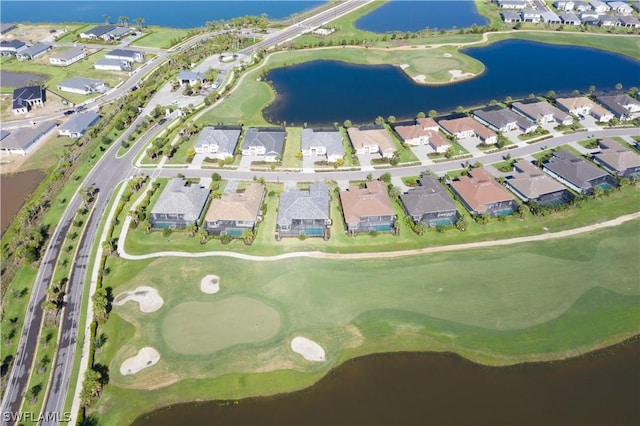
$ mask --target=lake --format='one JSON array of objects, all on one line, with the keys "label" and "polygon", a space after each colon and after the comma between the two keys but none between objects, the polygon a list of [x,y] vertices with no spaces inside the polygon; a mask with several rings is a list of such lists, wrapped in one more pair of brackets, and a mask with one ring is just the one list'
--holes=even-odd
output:
[{"label": "lake", "polygon": [[451,353],[399,353],[369,356],[349,361],[338,367],[310,388],[289,394],[241,400],[238,405],[215,402],[180,404],[155,411],[136,420],[134,426],[166,426],[178,424],[199,425],[259,425],[263,426],[310,425],[406,425],[548,425],[613,425],[620,426],[640,424],[638,405],[640,398],[640,339],[634,339],[626,343],[572,359],[547,363],[534,363],[500,368],[477,365]]},{"label": "lake", "polygon": [[475,78],[441,86],[426,86],[416,84],[397,67],[386,65],[373,66],[352,64],[335,61],[315,61],[272,70],[266,76],[278,93],[277,99],[264,111],[265,118],[275,123],[285,121],[289,124],[328,124],[348,119],[355,123],[370,123],[378,116],[395,115],[398,119],[413,117],[419,112],[433,109],[441,113],[452,111],[458,106],[468,107],[486,103],[493,99],[503,100],[508,96],[516,98],[531,94],[544,95],[553,89],[557,93],[569,93],[575,89],[585,91],[593,84],[599,90],[614,90],[616,84],[621,83],[626,88],[640,85],[640,62],[624,56],[596,49],[572,46],[553,45],[521,40],[506,40],[483,47],[465,49],[465,53],[481,61],[486,67],[485,73]]},{"label": "lake", "polygon": [[474,25],[483,26],[488,23],[488,19],[479,14],[473,1],[469,0],[453,1],[434,0],[412,1],[392,0],[392,1],[376,9],[370,13],[358,19],[354,24],[357,29],[380,33],[395,31],[412,32],[420,31],[428,27],[432,29],[445,29],[466,28]]},{"label": "lake", "polygon": [[12,1],[2,0],[2,22],[18,22],[47,23],[74,22],[104,23],[103,15],[110,15],[110,22],[116,22],[119,16],[128,16],[132,24],[137,17],[143,17],[146,25],[154,25],[177,28],[193,28],[203,26],[206,22],[223,19],[227,20],[238,16],[267,14],[271,19],[280,19],[289,17],[293,13],[299,13],[317,7],[326,1],[277,1],[265,0],[243,1],[214,0],[210,1],[70,1]]},{"label": "lake", "polygon": [[45,177],[45,174],[39,170],[31,170],[29,171],[0,175],[0,188],[3,188],[0,192],[0,215],[1,233],[3,234],[22,206],[25,201]]}]

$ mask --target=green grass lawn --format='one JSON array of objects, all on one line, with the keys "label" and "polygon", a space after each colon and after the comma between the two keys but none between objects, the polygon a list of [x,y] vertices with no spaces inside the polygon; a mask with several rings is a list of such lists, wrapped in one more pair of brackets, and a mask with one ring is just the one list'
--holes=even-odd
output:
[{"label": "green grass lawn", "polygon": [[132,46],[148,47],[157,48],[168,49],[187,36],[191,30],[187,29],[183,29],[169,28],[152,26],[144,29],[146,34],[131,43]]},{"label": "green grass lawn", "polygon": [[29,157],[20,167],[18,171],[24,171],[36,169],[46,170],[57,163],[59,157],[65,151],[65,146],[75,143],[77,140],[64,136],[59,136],[56,133],[43,142]]},{"label": "green grass lawn", "polygon": [[[165,258],[135,262],[111,257],[107,285],[114,286],[114,295],[145,283],[156,287],[166,303],[157,313],[142,314],[134,303],[114,308],[106,329],[111,333],[99,360],[109,362],[110,380],[96,409],[104,425],[127,423],[141,413],[163,405],[196,399],[239,398],[252,395],[277,393],[306,386],[346,359],[373,352],[403,350],[455,351],[473,360],[491,364],[503,364],[568,357],[638,333],[640,291],[637,278],[640,273],[637,251],[640,222],[636,220],[623,225],[558,240],[383,260],[337,261],[302,258],[273,262],[251,262],[227,258]],[[214,354],[189,354],[175,347],[185,337],[166,332],[175,312],[190,318],[195,304],[222,306],[247,297],[277,310],[281,323],[273,336],[218,349]],[[161,352],[160,363],[131,377],[118,373],[121,362],[147,344]],[[326,349],[326,363],[308,363],[288,348],[292,337],[300,335],[313,339]],[[215,295],[203,295],[198,288],[201,277],[213,273],[221,277],[221,291]],[[251,334],[250,326],[242,333]],[[209,324],[215,329],[222,324]]]}]

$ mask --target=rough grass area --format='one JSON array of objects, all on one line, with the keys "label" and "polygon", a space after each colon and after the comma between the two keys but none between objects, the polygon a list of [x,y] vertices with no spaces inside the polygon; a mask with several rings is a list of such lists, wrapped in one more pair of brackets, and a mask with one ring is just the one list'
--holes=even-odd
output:
[{"label": "rough grass area", "polygon": [[[254,262],[225,258],[168,258],[134,262],[111,258],[107,285],[114,286],[114,293],[151,281],[167,301],[163,309],[148,316],[127,305],[114,309],[105,329],[111,334],[97,362],[109,363],[110,380],[97,407],[103,425],[124,424],[140,414],[163,405],[197,399],[236,398],[287,391],[307,386],[344,360],[372,352],[404,350],[456,351],[475,361],[500,365],[526,361],[565,358],[613,343],[639,332],[640,299],[638,245],[640,241],[640,221],[636,220],[611,228],[559,240],[383,260],[337,261],[302,258],[273,262]],[[177,353],[165,341],[163,328],[177,307],[205,302],[197,284],[201,276],[215,272],[227,284],[218,295],[227,300],[250,298],[277,309],[282,320],[276,336],[260,342],[240,344],[204,356]],[[118,363],[147,344],[158,349],[162,358],[158,364],[133,376],[120,376]],[[289,349],[290,340],[299,334],[318,342],[328,355],[325,363],[308,363]],[[202,321],[215,326],[211,317],[201,317]],[[127,331],[129,322],[137,328],[133,334]]]},{"label": "rough grass area", "polygon": [[146,34],[135,40],[131,45],[135,46],[157,48],[167,49],[176,44],[180,40],[187,36],[191,30],[187,29],[181,29],[158,27],[149,27],[145,30]]}]

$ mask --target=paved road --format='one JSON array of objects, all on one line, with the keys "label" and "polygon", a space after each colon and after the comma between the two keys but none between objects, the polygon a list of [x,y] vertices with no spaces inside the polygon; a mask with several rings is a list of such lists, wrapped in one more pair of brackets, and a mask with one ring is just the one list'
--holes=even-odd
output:
[{"label": "paved road", "polygon": [[[68,287],[67,304],[63,312],[62,337],[53,368],[53,380],[43,408],[43,413],[62,413],[71,375],[79,324],[78,320],[87,266],[92,244],[96,242],[98,223],[117,184],[138,171],[132,166],[132,161],[144,147],[148,141],[161,131],[163,127],[157,127],[147,134],[122,158],[116,158],[120,140],[127,137],[144,117],[140,116],[123,136],[117,140],[85,179],[83,186],[93,185],[100,190],[94,212],[81,239],[76,260]],[[17,421],[4,413],[18,413],[37,345],[42,313],[41,305],[45,298],[45,292],[51,282],[53,270],[72,220],[81,203],[79,196],[74,196],[56,228],[43,257],[32,292],[19,345],[19,350],[11,372],[2,402],[2,416],[0,424],[9,426]],[[100,98],[91,108],[98,108],[100,104],[120,97],[138,83],[144,72],[160,64],[172,52],[165,52],[151,61],[123,85]],[[351,0],[304,21],[305,25],[318,26],[364,5],[369,1]],[[269,48],[303,33],[307,28],[299,24],[283,30],[284,31],[240,52],[249,56],[259,48]],[[10,125],[29,125],[30,120],[17,120]],[[207,34],[191,40],[186,44],[191,44],[211,35]],[[38,118],[39,121],[56,118],[60,115]],[[55,425],[57,421],[43,421],[42,425]]]}]

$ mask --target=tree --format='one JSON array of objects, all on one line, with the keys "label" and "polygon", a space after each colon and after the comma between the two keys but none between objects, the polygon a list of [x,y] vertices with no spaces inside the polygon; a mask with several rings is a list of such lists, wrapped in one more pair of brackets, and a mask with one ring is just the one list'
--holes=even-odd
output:
[{"label": "tree", "polygon": [[391,115],[387,118],[387,122],[390,123],[395,123],[396,121],[396,117],[392,115]]},{"label": "tree", "polygon": [[436,110],[432,109],[428,112],[429,117],[434,118],[438,115]]},{"label": "tree", "polygon": [[619,93],[622,90],[623,86],[621,83],[617,83],[615,86],[615,88]]},{"label": "tree", "polygon": [[457,108],[456,106],[455,112],[458,113],[462,113],[464,111],[464,107],[462,106],[458,106]]},{"label": "tree", "polygon": [[464,218],[462,217],[461,217],[456,221],[455,225],[458,230],[463,232],[466,231],[467,227],[467,224]]},{"label": "tree", "polygon": [[417,117],[417,118],[421,119],[419,118],[425,118],[426,116],[426,114],[425,113],[421,111],[422,112],[418,112]]},{"label": "tree", "polygon": [[595,93],[596,89],[597,88],[593,85],[590,85],[588,88],[588,90],[591,96],[592,95]]},{"label": "tree", "polygon": [[144,23],[145,22],[144,18],[138,17],[139,18],[135,18],[136,25],[138,26],[139,30],[143,31]]},{"label": "tree", "polygon": [[129,17],[125,16],[119,16],[118,19],[118,23],[125,27],[127,26],[129,21]]},{"label": "tree", "polygon": [[374,121],[375,124],[378,125],[382,125],[384,122],[384,118],[382,116],[378,116]]},{"label": "tree", "polygon": [[199,235],[200,239],[202,245],[203,244],[207,242],[209,237],[209,234],[206,229],[202,229],[199,231]]},{"label": "tree", "polygon": [[41,392],[43,387],[41,382],[31,387],[25,394],[25,399],[26,399],[32,404],[33,404],[37,401],[38,397]]},{"label": "tree", "polygon": [[109,24],[110,15],[106,14],[103,14],[102,16],[105,22],[105,24]]},{"label": "tree", "polygon": [[552,90],[550,90],[549,92],[548,90],[546,97],[549,99],[555,99],[556,95],[556,92]]},{"label": "tree", "polygon": [[346,128],[350,128],[352,126],[352,122],[349,120],[345,120],[343,124],[344,127]]},{"label": "tree", "polygon": [[513,100],[511,96],[507,96],[505,99],[505,101],[507,104],[511,104],[513,101]]},{"label": "tree", "polygon": [[391,182],[392,177],[390,173],[389,172],[385,172],[387,173],[382,174],[379,179],[384,182],[388,184]]},{"label": "tree", "polygon": [[190,223],[187,224],[185,229],[190,237],[194,237],[196,233],[197,229],[197,227],[195,223],[190,222]]},{"label": "tree", "polygon": [[103,286],[95,291],[93,298],[94,318],[98,324],[104,324],[108,318],[108,314],[110,310],[110,305],[109,296],[107,291]]},{"label": "tree", "polygon": [[85,407],[92,405],[97,399],[100,395],[102,390],[101,375],[99,372],[92,369],[88,369],[85,374],[82,390],[80,394],[81,404],[84,408]]}]

